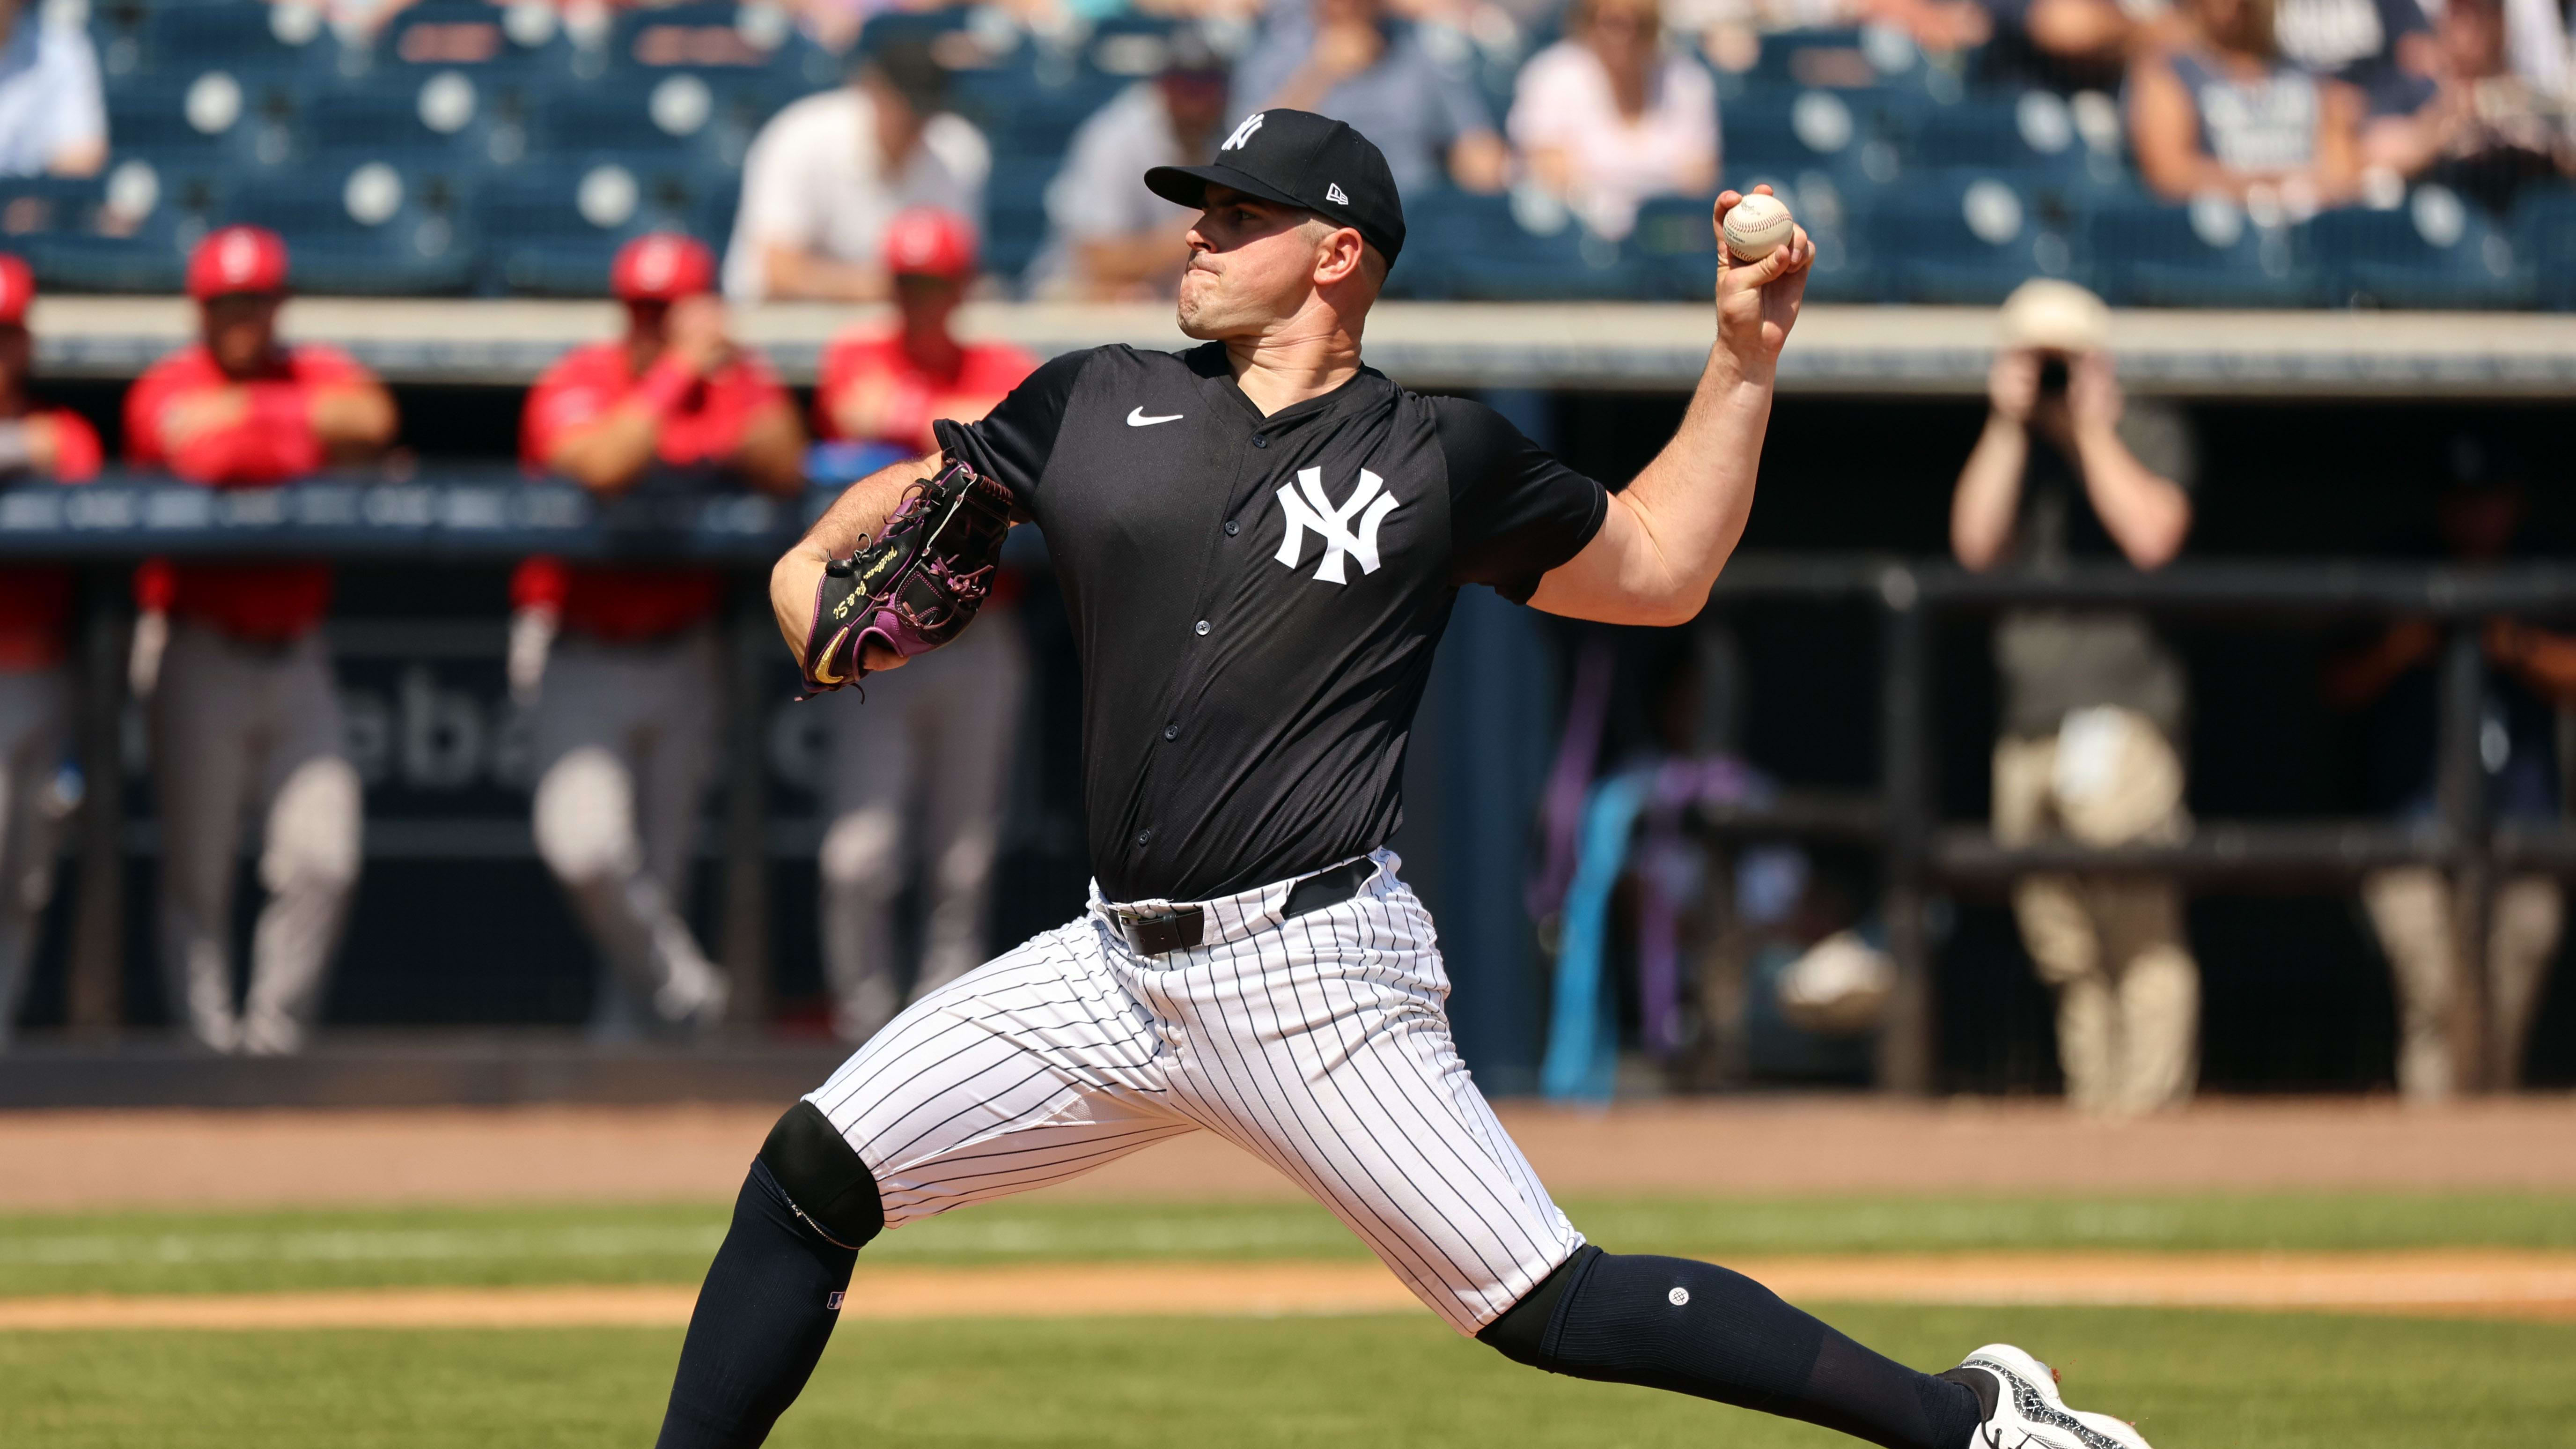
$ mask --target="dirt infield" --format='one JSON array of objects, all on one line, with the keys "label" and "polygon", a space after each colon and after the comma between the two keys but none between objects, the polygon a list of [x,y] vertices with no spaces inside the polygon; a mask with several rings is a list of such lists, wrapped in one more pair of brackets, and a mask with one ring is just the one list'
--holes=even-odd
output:
[{"label": "dirt infield", "polygon": [[[2576,1253],[2429,1251],[2379,1254],[1998,1254],[1751,1260],[1735,1265],[1795,1301],[1959,1305],[2117,1305],[2392,1313],[2576,1322]],[[867,1319],[1325,1315],[1419,1311],[1400,1283],[1374,1263],[1134,1264],[999,1268],[862,1268],[854,1280],[844,1315]],[[0,1331],[98,1329],[523,1328],[577,1326],[674,1326],[686,1323],[696,1291],[679,1285],[342,1291],[238,1295],[98,1296],[0,1300]]]},{"label": "dirt infield", "polygon": [[[2090,1123],[2048,1103],[1970,1099],[1918,1104],[1849,1097],[1735,1099],[1586,1111],[1506,1105],[1507,1126],[1557,1195],[2053,1190],[2114,1191],[2576,1187],[2576,1097],[2551,1095],[2414,1110],[2384,1099],[2216,1100],[2172,1116],[2125,1124]],[[545,1108],[319,1112],[64,1111],[0,1114],[0,1210],[173,1207],[729,1199],[774,1110],[686,1106],[648,1109]],[[1295,1188],[1256,1160],[1203,1133],[1145,1151],[1050,1192],[1106,1200],[1222,1201],[1294,1198]]]}]

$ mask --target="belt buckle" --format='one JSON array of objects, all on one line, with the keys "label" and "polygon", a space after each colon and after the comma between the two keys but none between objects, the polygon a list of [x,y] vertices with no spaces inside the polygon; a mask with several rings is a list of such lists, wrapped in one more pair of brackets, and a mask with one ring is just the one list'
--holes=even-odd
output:
[{"label": "belt buckle", "polygon": [[1157,956],[1197,946],[1204,937],[1204,910],[1194,905],[1153,912],[1119,912],[1123,936],[1140,955]]}]

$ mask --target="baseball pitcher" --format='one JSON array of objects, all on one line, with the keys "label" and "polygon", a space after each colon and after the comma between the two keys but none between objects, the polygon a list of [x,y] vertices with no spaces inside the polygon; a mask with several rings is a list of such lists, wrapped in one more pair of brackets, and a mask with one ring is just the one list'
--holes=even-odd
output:
[{"label": "baseball pitcher", "polygon": [[964,629],[1005,524],[1023,514],[1045,530],[1083,663],[1085,783],[1095,886],[1086,912],[915,1003],[781,1118],[760,1150],[697,1304],[659,1441],[662,1449],[758,1444],[817,1363],[860,1248],[889,1227],[1065,1179],[1170,1137],[1210,1130],[1270,1163],[1338,1215],[1436,1315],[1514,1360],[1562,1374],[1664,1388],[1801,1419],[1905,1449],[2144,1449],[2127,1424],[2063,1407],[2050,1371],[2020,1349],[1990,1345],[1940,1376],[1888,1361],[1731,1271],[1684,1259],[1602,1252],[1559,1212],[1470,1079],[1452,1043],[1435,928],[1383,843],[1398,825],[1405,740],[1457,589],[1478,583],[1557,614],[1628,624],[1679,624],[1698,613],[1749,512],[1777,357],[1795,320],[1813,247],[1803,234],[1759,263],[1720,266],[1717,344],[1676,438],[1618,495],[1545,455],[1481,405],[1413,394],[1361,364],[1361,329],[1406,233],[1396,188],[1379,150],[1345,124],[1283,107],[1247,117],[1206,166],[1154,168],[1147,184],[1201,213],[1190,235],[1178,320],[1204,346],[1169,355],[1111,346],[1052,360],[977,424],[940,427],[941,454],[857,483],[772,576],[781,626],[818,686],[898,663]]}]

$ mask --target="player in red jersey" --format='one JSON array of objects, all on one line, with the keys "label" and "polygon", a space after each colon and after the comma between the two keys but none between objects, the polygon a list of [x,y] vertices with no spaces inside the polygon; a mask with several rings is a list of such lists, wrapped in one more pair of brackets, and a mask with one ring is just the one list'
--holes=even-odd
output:
[{"label": "player in red jersey", "polygon": [[[297,1051],[312,1023],[360,863],[361,785],[347,757],[329,659],[319,628],[330,602],[332,571],[323,562],[153,562],[139,571],[135,682],[149,702],[162,831],[162,948],[170,1007],[210,1049],[268,1054]],[[281,342],[276,321],[288,287],[288,251],[274,233],[238,225],[213,232],[192,253],[186,283],[200,310],[201,340],[153,365],[130,389],[124,406],[127,461],[215,489],[273,488],[333,464],[369,460],[393,441],[398,420],[391,397],[362,366],[333,347]],[[240,820],[253,801],[265,812],[260,877],[270,894],[253,935],[251,985],[238,1013],[231,994],[230,917]]]},{"label": "player in red jersey", "polygon": [[[1005,569],[977,627],[950,645],[871,679],[861,700],[855,691],[824,700],[832,737],[827,803],[832,819],[820,854],[822,937],[838,1035],[856,1043],[874,1034],[905,1002],[895,965],[892,908],[906,875],[905,826],[918,805],[927,912],[912,997],[926,993],[985,960],[985,906],[1027,667],[1021,629],[1008,604],[1015,581]],[[1039,359],[1013,346],[958,341],[950,321],[976,268],[974,236],[963,220],[938,210],[916,209],[899,214],[886,233],[886,261],[899,313],[894,328],[855,327],[827,349],[816,401],[817,427],[825,436],[889,443],[913,457],[936,449],[932,420],[976,421],[1036,369]]]},{"label": "player in red jersey", "polygon": [[[12,564],[0,570],[0,1050],[6,1049],[20,1007],[36,922],[50,896],[56,839],[69,804],[54,787],[72,716],[72,689],[64,667],[73,580],[70,569]],[[0,488],[82,483],[97,475],[102,459],[100,440],[86,420],[68,410],[39,406],[29,395],[32,345],[25,315],[36,290],[31,270],[16,256],[0,255]]]},{"label": "player in red jersey", "polygon": [[[724,588],[718,571],[674,565],[606,566],[539,558],[524,563],[513,583],[512,684],[536,700],[534,838],[609,965],[593,1024],[605,1034],[625,1034],[650,1026],[712,1027],[724,1017],[727,984],[692,937],[676,906],[716,738],[724,683],[714,622]],[[801,492],[804,439],[791,398],[758,355],[730,341],[709,250],[688,236],[652,234],[627,244],[613,262],[612,289],[629,315],[624,337],[570,351],[539,380],[524,406],[521,461],[531,470],[566,476],[598,495],[743,486],[791,498]]]}]

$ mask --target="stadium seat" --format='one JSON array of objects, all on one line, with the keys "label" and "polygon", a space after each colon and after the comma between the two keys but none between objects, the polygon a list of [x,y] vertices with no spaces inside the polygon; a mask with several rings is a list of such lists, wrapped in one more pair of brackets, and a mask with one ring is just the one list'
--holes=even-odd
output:
[{"label": "stadium seat", "polygon": [[291,78],[277,73],[240,73],[218,67],[173,69],[113,89],[107,96],[110,140],[116,154],[146,153],[163,158],[189,157],[211,167],[247,171],[278,168],[294,159],[297,147],[296,87]]},{"label": "stadium seat", "polygon": [[38,235],[78,234],[94,231],[105,196],[104,177],[0,176],[0,251],[10,250],[19,238]]},{"label": "stadium seat", "polygon": [[[491,100],[466,71],[451,68],[431,70],[424,76],[405,70],[380,72],[366,88],[331,90],[312,97],[305,108],[305,125],[316,155],[328,166],[344,159],[374,157],[453,169],[506,163],[516,159],[521,140],[513,129],[496,136]],[[505,149],[495,154],[496,138]]]},{"label": "stadium seat", "polygon": [[2554,188],[2527,193],[2518,203],[2512,220],[2517,255],[2536,280],[2535,302],[2542,307],[2561,311],[2576,310],[2576,191]]},{"label": "stadium seat", "polygon": [[2400,207],[2384,210],[2354,208],[2321,214],[2308,226],[2312,254],[2325,282],[2325,299],[2329,304],[2437,308],[2498,308],[2522,305],[2532,293],[2531,279],[2517,267],[2512,241],[2481,212],[2445,187],[2418,186]]},{"label": "stadium seat", "polygon": [[1870,88],[1922,68],[1922,55],[1909,36],[1891,27],[1853,27],[1778,31],[1762,37],[1757,58],[1743,76],[1748,86],[1854,89]]},{"label": "stadium seat", "polygon": [[767,91],[682,69],[658,74],[619,72],[598,82],[561,87],[536,98],[528,138],[532,155],[556,161],[595,156],[657,157],[738,169],[766,113]]},{"label": "stadium seat", "polygon": [[228,0],[224,3],[160,3],[145,7],[139,30],[141,51],[135,75],[220,68],[240,75],[285,76],[305,74],[319,78],[326,74],[338,45],[319,5],[292,3],[248,3]]},{"label": "stadium seat", "polygon": [[2141,194],[2098,205],[2086,215],[2083,232],[2096,286],[2109,300],[2122,305],[2250,308],[2311,306],[2318,298],[2318,281],[2304,254],[2299,232],[2283,225],[2256,225],[2235,202],[2215,195],[2178,207]]},{"label": "stadium seat", "polygon": [[1043,245],[1049,225],[1044,206],[1045,191],[1059,167],[1057,158],[997,151],[986,189],[981,263],[985,271],[1015,285]]},{"label": "stadium seat", "polygon": [[[50,190],[52,206],[0,209],[0,219],[14,210],[31,222],[30,230],[7,240],[27,259],[45,286],[66,292],[174,292],[182,282],[187,250],[206,230],[224,195],[224,173],[190,169],[185,159],[158,165],[129,151],[114,162],[103,179],[73,185],[95,187],[98,205],[85,211],[77,193],[60,190],[62,183],[25,179],[11,186]],[[36,229],[30,210],[43,209],[47,225]],[[34,201],[35,191],[18,193]]]},{"label": "stadium seat", "polygon": [[613,23],[606,45],[609,78],[625,71],[656,75],[687,71],[727,90],[741,90],[748,84],[766,98],[763,115],[796,96],[837,83],[843,64],[799,32],[787,8],[771,4],[738,5],[700,2],[623,10]]},{"label": "stadium seat", "polygon": [[458,71],[471,79],[488,105],[517,106],[526,92],[557,79],[570,80],[570,44],[554,7],[542,5],[501,6],[478,0],[422,0],[397,11],[367,43],[342,47],[334,68],[341,85],[376,82],[417,85],[440,71]]},{"label": "stadium seat", "polygon": [[225,221],[267,226],[288,239],[299,290],[325,294],[374,295],[436,295],[468,291],[476,275],[470,189],[457,175],[407,167],[380,158],[294,177],[268,179],[237,190],[223,208]]},{"label": "stadium seat", "polygon": [[699,184],[686,170],[636,171],[614,160],[588,164],[531,164],[506,178],[489,183],[476,197],[476,229],[484,240],[479,288],[488,293],[566,296],[605,296],[613,252],[627,240],[653,230],[684,230],[722,251],[730,216],[731,186]]},{"label": "stadium seat", "polygon": [[1758,173],[1794,175],[1811,171],[1830,173],[1854,185],[1883,184],[1896,180],[1902,162],[1899,154],[1880,132],[1879,113],[1867,94],[1850,94],[1822,88],[1752,91],[1723,110],[1723,160],[1730,176]]},{"label": "stadium seat", "polygon": [[1425,269],[1416,295],[1503,301],[1628,299],[1639,295],[1639,277],[1616,245],[1587,231],[1560,206],[1528,192],[1510,196],[1444,192],[1407,209],[1414,219],[1406,252],[1425,248],[1438,267]]},{"label": "stadium seat", "polygon": [[1882,296],[1893,301],[1978,305],[1996,303],[2023,281],[2035,275],[2068,276],[2075,271],[2073,249],[2057,219],[2046,212],[2031,186],[2019,178],[1990,173],[1954,173],[1926,179],[1870,199],[1862,227],[1869,255],[1877,260]]},{"label": "stadium seat", "polygon": [[2075,106],[2051,91],[2033,89],[2015,95],[1975,97],[1948,104],[1920,103],[1904,107],[1895,119],[1912,167],[1926,171],[1991,170],[2020,174],[2036,186],[2070,202],[2121,186],[2126,176],[2115,129],[2105,137],[2096,126],[2079,122]]}]

